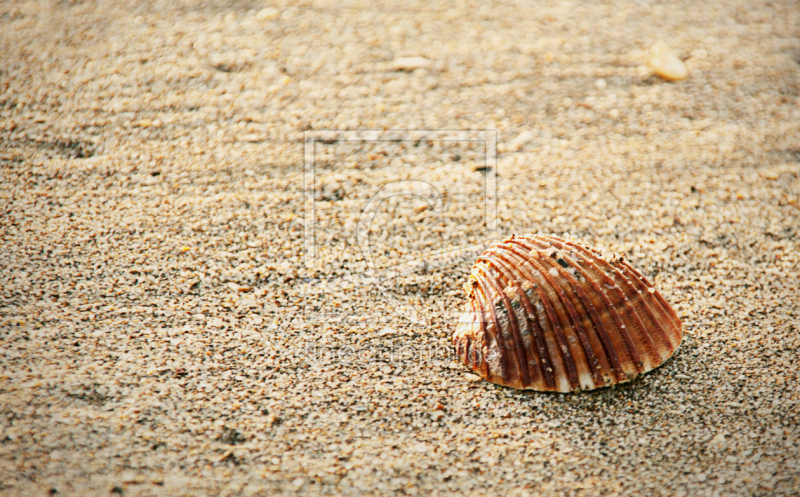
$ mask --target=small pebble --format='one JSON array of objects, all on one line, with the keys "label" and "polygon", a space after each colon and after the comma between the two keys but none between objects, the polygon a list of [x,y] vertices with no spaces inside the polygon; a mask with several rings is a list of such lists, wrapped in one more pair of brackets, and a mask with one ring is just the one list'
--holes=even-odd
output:
[{"label": "small pebble", "polygon": [[276,19],[281,16],[281,11],[276,8],[268,7],[262,9],[257,12],[256,16],[258,20],[271,20]]},{"label": "small pebble", "polygon": [[664,42],[660,41],[651,46],[649,64],[652,70],[659,76],[668,81],[677,81],[686,79],[688,76],[688,71],[685,65],[669,47]]},{"label": "small pebble", "polygon": [[516,136],[509,144],[509,150],[518,150],[524,145],[529,142],[534,138],[534,134],[529,130],[525,130]]}]

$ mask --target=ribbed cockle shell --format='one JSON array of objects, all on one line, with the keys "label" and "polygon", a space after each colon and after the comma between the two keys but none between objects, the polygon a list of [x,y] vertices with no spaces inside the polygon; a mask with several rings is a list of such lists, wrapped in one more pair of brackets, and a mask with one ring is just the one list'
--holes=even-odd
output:
[{"label": "ribbed cockle shell", "polygon": [[513,388],[563,392],[607,386],[627,381],[664,363],[676,350],[682,339],[682,325],[676,313],[654,287],[620,256],[609,256],[578,242],[542,235],[524,235],[512,237],[487,249],[474,265],[467,288],[469,301],[453,337],[456,353],[467,366],[488,381]]}]

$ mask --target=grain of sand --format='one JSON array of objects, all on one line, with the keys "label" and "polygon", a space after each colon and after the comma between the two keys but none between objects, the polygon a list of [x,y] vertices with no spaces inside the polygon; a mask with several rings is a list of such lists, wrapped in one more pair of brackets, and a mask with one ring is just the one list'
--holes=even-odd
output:
[{"label": "grain of sand", "polygon": [[[645,495],[798,495],[800,491],[799,283],[800,107],[800,5],[796,2],[508,2],[495,5],[430,1],[380,5],[369,2],[182,2],[2,2],[0,9],[0,493],[6,495],[249,495],[298,494]],[[587,393],[550,395],[516,391],[475,380],[451,356],[452,311],[461,307],[469,260],[396,278],[381,292],[361,286],[301,299],[301,283],[365,274],[367,266],[354,234],[362,209],[380,187],[392,181],[427,181],[443,195],[439,213],[419,197],[396,195],[379,206],[368,235],[378,267],[484,241],[484,150],[470,142],[325,142],[317,144],[317,268],[303,266],[303,132],[324,129],[497,130],[500,233],[568,233],[610,251],[624,253],[677,308],[686,326],[686,338],[672,361],[627,385]],[[647,49],[665,39],[690,71],[687,81],[668,83],[647,72]],[[399,304],[421,310],[427,323],[414,325],[391,311]],[[305,321],[307,310],[341,310],[345,320]]]}]

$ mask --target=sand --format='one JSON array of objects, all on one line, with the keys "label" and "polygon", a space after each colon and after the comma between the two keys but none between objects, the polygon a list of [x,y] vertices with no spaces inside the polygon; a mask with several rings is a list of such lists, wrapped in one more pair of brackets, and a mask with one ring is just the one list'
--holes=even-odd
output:
[{"label": "sand", "polygon": [[[0,491],[5,495],[363,495],[798,495],[800,491],[800,388],[798,384],[800,249],[800,5],[796,2],[619,2],[585,5],[579,2],[475,3],[189,2],[5,2],[0,7]],[[627,385],[562,395],[515,391],[482,381],[453,359],[450,342],[476,248],[494,238],[525,232],[567,234],[628,258],[676,308],[687,330],[682,345],[667,364]],[[690,72],[684,81],[662,81],[648,65],[649,49],[662,39]],[[379,130],[369,139],[324,138],[320,130]],[[383,130],[466,131],[452,140]],[[487,228],[486,197],[497,199],[497,231]],[[304,236],[304,218],[314,206],[314,240]],[[413,272],[387,279],[386,268],[398,264]],[[496,165],[487,151],[486,137],[497,137]],[[303,141],[322,136],[306,156]],[[303,258],[307,247],[315,247],[313,262]],[[303,188],[313,172],[314,188]]]}]

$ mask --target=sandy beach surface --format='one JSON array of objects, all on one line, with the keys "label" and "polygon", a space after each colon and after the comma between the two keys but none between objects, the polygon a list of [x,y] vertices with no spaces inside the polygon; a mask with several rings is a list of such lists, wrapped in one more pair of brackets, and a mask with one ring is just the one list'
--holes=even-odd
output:
[{"label": "sandy beach surface", "polygon": [[[68,1],[0,2],[0,495],[505,495],[790,496],[800,494],[800,5],[797,1],[619,2],[386,2],[137,2]],[[627,384],[589,392],[550,394],[512,390],[481,381],[453,359],[451,339],[474,253],[461,251],[495,238],[526,232],[568,234],[611,252],[624,254],[676,308],[686,328],[683,343],[666,365]],[[661,39],[688,68],[689,78],[671,83],[653,74],[649,49]],[[375,284],[375,276],[398,264],[416,270]],[[321,130],[378,130],[375,135],[320,135]],[[386,134],[385,130],[466,132],[460,135]],[[315,238],[303,228],[313,206]],[[487,146],[496,137],[496,165]]]}]

